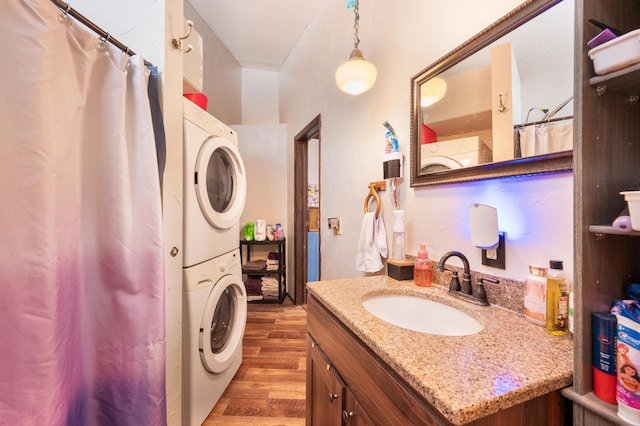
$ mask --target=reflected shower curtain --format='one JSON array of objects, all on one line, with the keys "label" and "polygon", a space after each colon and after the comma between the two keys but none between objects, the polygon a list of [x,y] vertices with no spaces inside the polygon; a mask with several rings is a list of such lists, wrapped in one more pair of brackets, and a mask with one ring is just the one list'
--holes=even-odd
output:
[{"label": "reflected shower curtain", "polygon": [[165,425],[164,299],[160,195],[157,165],[147,91],[147,72],[141,57],[130,58],[76,22],[66,24],[59,10],[48,0],[13,0],[0,2],[0,56],[2,63],[0,78],[0,331],[0,425]]},{"label": "reflected shower curtain", "polygon": [[551,153],[565,151],[573,149],[573,121],[563,124],[547,124],[533,125],[517,129],[522,157],[526,157],[549,154]]}]

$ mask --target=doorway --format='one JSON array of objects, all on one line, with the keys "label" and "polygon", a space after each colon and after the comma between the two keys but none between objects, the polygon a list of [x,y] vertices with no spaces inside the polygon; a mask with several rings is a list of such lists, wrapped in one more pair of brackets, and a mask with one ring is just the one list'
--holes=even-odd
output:
[{"label": "doorway", "polygon": [[294,257],[295,261],[294,280],[294,302],[297,306],[306,304],[306,284],[311,276],[312,280],[320,280],[321,262],[320,249],[321,245],[320,236],[321,199],[320,176],[321,116],[318,115],[294,137]]}]

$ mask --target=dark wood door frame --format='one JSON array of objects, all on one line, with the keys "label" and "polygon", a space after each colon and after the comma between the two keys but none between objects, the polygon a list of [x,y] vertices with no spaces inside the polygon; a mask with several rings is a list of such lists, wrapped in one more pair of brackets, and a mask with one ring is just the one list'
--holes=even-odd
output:
[{"label": "dark wood door frame", "polygon": [[308,273],[307,259],[308,255],[308,237],[307,232],[309,219],[307,205],[308,177],[308,142],[313,139],[320,141],[321,117],[319,114],[302,130],[295,136],[294,145],[294,265],[294,304],[299,305],[306,304],[306,285]]}]

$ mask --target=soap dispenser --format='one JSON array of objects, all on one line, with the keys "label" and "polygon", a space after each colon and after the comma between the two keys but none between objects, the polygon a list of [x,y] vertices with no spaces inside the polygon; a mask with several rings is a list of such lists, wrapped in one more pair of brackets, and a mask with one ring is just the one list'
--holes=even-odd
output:
[{"label": "soap dispenser", "polygon": [[546,331],[551,334],[556,335],[563,335],[568,333],[568,303],[569,302],[568,281],[563,270],[563,262],[559,260],[551,260],[549,269],[547,274],[546,285]]},{"label": "soap dispenser", "polygon": [[432,284],[432,267],[431,262],[429,259],[428,254],[425,243],[421,243],[419,251],[418,251],[414,266],[414,283],[419,286],[426,287],[430,287]]}]

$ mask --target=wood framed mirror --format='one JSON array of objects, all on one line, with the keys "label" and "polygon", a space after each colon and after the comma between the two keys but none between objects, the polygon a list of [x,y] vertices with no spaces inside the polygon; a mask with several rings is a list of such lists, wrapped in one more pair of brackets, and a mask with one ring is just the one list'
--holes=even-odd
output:
[{"label": "wood framed mirror", "polygon": [[569,0],[529,0],[524,3],[416,75],[411,80],[412,111],[411,128],[411,186],[415,187],[512,176],[535,175],[568,171],[572,170],[573,136],[574,4]]}]

